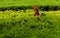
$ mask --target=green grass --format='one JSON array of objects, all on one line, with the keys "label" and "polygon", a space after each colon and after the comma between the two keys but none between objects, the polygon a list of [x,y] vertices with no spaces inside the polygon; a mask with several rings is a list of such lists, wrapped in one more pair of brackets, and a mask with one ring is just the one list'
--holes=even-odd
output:
[{"label": "green grass", "polygon": [[33,0],[35,1],[31,0],[0,0],[0,7],[4,7],[15,6],[31,6],[35,5],[44,6],[49,5],[52,6],[50,5],[55,6],[60,6],[60,0]]},{"label": "green grass", "polygon": [[38,16],[40,17],[35,17],[33,16],[34,12],[31,10],[26,10],[26,13],[25,13],[22,11],[10,11],[12,10],[8,11],[9,10],[2,12],[1,10],[0,13],[0,38],[12,38],[10,37],[17,38],[60,38],[60,11],[47,11],[49,12],[43,11],[39,11],[46,14],[45,16],[40,16],[42,17]]}]

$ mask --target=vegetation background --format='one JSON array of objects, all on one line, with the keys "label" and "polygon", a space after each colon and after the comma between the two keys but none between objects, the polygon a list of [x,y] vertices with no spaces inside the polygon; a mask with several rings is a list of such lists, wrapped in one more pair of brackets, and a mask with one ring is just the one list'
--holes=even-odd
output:
[{"label": "vegetation background", "polygon": [[[33,16],[34,12],[33,9],[28,9],[26,10],[25,9],[21,10],[15,11],[11,10],[0,11],[0,38],[60,38],[60,10],[54,11],[43,11],[39,10],[39,13],[44,13],[44,15],[43,16],[35,17],[34,18],[34,14]],[[15,6],[19,7],[23,7],[21,6],[25,7],[29,6],[33,7],[35,4],[39,7],[40,6],[60,6],[60,0],[0,0],[0,8],[2,8],[2,10],[6,7],[6,8]],[[25,13],[24,11],[25,10]]]}]

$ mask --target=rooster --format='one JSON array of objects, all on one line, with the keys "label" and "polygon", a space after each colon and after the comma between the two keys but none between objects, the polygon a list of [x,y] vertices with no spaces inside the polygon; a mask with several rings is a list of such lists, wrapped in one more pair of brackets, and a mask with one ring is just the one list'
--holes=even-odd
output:
[{"label": "rooster", "polygon": [[34,13],[35,11],[34,16],[39,16],[40,14],[39,15],[39,11],[37,7],[38,6],[34,6]]}]

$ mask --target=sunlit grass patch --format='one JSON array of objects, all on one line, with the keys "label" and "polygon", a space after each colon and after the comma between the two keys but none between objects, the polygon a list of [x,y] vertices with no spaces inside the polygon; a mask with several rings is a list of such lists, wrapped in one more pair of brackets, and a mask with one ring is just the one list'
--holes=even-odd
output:
[{"label": "sunlit grass patch", "polygon": [[0,37],[3,38],[10,38],[8,37],[12,38],[11,37],[15,38],[19,37],[17,38],[26,38],[24,37],[29,38],[60,38],[59,35],[60,37],[59,33],[60,35],[60,16],[59,18],[60,11],[47,11],[49,12],[45,11],[39,11],[40,14],[43,13],[45,14],[45,16],[41,16],[35,17],[34,15],[34,11],[32,10],[26,10],[26,13],[24,13],[22,9],[22,11],[18,10],[20,11],[14,11],[8,10],[3,12],[2,10],[0,13],[0,34],[1,32]]}]

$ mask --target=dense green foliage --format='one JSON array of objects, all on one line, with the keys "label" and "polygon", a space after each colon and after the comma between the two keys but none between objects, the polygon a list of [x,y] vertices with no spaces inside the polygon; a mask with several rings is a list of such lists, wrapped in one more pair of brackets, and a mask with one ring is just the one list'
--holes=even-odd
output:
[{"label": "dense green foliage", "polygon": [[[19,11],[3,11],[5,12],[0,11],[0,38],[60,38],[60,17],[59,19],[60,15],[60,11],[48,11],[50,12],[43,11],[43,13],[47,14],[44,16],[35,17],[33,16],[34,12],[31,10],[26,10],[25,14],[22,10]],[[41,12],[41,11],[40,10],[40,12]]]},{"label": "dense green foliage", "polygon": [[60,6],[60,0],[0,0],[0,7],[4,7],[15,6],[31,6],[35,5],[44,6],[48,5],[52,6],[50,5],[55,6]]}]

